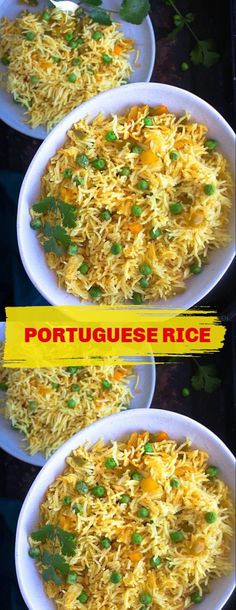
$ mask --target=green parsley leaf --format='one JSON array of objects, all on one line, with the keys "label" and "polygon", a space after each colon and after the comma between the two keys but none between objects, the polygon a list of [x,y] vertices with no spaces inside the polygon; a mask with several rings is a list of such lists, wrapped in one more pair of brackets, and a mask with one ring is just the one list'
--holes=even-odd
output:
[{"label": "green parsley leaf", "polygon": [[52,237],[46,241],[45,242],[43,247],[44,247],[45,252],[49,253],[52,252],[56,254],[58,256],[62,256],[63,252],[63,249],[57,243],[54,237]]},{"label": "green parsley leaf", "polygon": [[71,240],[65,229],[59,225],[53,226],[49,224],[51,223],[46,222],[43,228],[44,235],[50,238],[44,243],[44,248],[46,252],[54,252],[57,256],[61,256],[63,252],[62,248],[57,244],[59,243],[66,248],[69,246]]},{"label": "green parsley leaf", "polygon": [[73,534],[62,529],[58,527],[56,531],[58,537],[61,545],[61,549],[63,554],[67,556],[73,556],[75,555],[76,543],[76,538]]},{"label": "green parsley leaf", "polygon": [[141,24],[148,14],[150,9],[150,4],[149,0],[123,0],[121,6],[119,13],[120,17],[126,21],[137,25]]},{"label": "green parsley leaf", "polygon": [[175,26],[176,26],[169,34],[167,38],[171,40],[172,39],[176,36],[178,32],[179,32],[187,25],[193,22],[195,17],[193,13],[189,12],[184,16],[180,14],[175,14],[173,18]]},{"label": "green parsley leaf", "polygon": [[62,579],[56,572],[53,566],[49,566],[47,569],[42,572],[42,577],[44,581],[52,581],[58,586],[62,584]]},{"label": "green parsley leaf", "polygon": [[66,248],[70,245],[71,240],[65,229],[59,225],[55,225],[57,226],[52,227],[53,231],[53,237],[59,242]]},{"label": "green parsley leaf", "polygon": [[197,391],[203,390],[208,393],[212,393],[218,389],[223,381],[217,376],[217,371],[215,365],[200,365],[197,363],[197,369],[196,374],[192,376],[191,381],[192,387]]},{"label": "green parsley leaf", "polygon": [[58,201],[58,207],[60,211],[62,218],[63,225],[67,227],[72,228],[76,226],[76,221],[77,215],[76,210],[73,206],[62,201]]},{"label": "green parsley leaf", "polygon": [[44,542],[48,539],[49,539],[53,538],[55,534],[54,527],[53,525],[49,524],[48,524],[44,526],[33,532],[32,532],[31,536],[34,540]]},{"label": "green parsley leaf", "polygon": [[99,8],[95,9],[97,8],[91,10],[90,16],[94,22],[98,23],[102,25],[106,25],[108,26],[112,25],[112,22],[110,17],[108,13],[103,9]]},{"label": "green parsley leaf", "polygon": [[211,38],[206,40],[199,40],[196,45],[193,49],[190,54],[191,60],[195,65],[202,65],[205,67],[209,68],[219,61],[220,55],[216,50],[215,42]]},{"label": "green parsley leaf", "polygon": [[67,576],[69,572],[70,568],[69,564],[65,561],[65,559],[62,555],[58,554],[51,554],[47,551],[44,551],[43,555],[41,560],[44,565],[50,565],[55,569],[56,569],[61,572],[64,576]]},{"label": "green parsley leaf", "polygon": [[50,196],[42,199],[38,202],[34,204],[33,204],[32,208],[35,212],[40,213],[44,213],[48,211],[50,209],[54,209],[55,207],[55,198]]}]

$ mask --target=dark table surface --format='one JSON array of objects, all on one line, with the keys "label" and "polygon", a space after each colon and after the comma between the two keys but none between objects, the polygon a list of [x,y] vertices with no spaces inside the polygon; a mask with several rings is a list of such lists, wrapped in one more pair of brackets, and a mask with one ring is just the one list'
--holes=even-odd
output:
[{"label": "dark table surface", "polygon": [[[163,0],[151,0],[152,11],[151,15],[155,30],[157,45],[157,55],[152,81],[167,83],[190,90],[212,104],[234,128],[235,123],[234,104],[235,80],[232,44],[235,40],[233,34],[236,30],[233,15],[233,1],[197,0],[176,0],[176,5],[184,13],[191,11],[196,15],[193,28],[200,39],[214,37],[221,56],[220,61],[210,69],[199,66],[191,66],[187,72],[181,72],[180,65],[184,60],[190,63],[189,54],[194,45],[194,41],[187,28],[171,41],[166,38],[173,25],[173,9]],[[157,384],[152,407],[176,411],[187,415],[201,422],[212,430],[234,451],[235,445],[236,420],[234,407],[235,401],[235,353],[236,331],[235,316],[236,304],[233,292],[236,285],[236,266],[234,262],[217,287],[200,304],[215,306],[225,323],[227,328],[225,344],[220,353],[199,359],[205,363],[214,362],[222,382],[221,387],[213,394],[191,391],[190,397],[183,399],[181,395],[181,389],[186,386],[191,387],[190,378],[196,368],[191,358],[181,358],[178,363],[169,362],[165,365],[157,366]],[[24,173],[40,144],[38,140],[24,136],[0,122],[0,168]],[[2,451],[0,463],[0,495],[6,497],[23,501],[25,496],[39,469],[16,460]],[[236,600],[234,596],[225,606],[225,610],[234,610]],[[11,306],[15,303],[5,303]]]}]

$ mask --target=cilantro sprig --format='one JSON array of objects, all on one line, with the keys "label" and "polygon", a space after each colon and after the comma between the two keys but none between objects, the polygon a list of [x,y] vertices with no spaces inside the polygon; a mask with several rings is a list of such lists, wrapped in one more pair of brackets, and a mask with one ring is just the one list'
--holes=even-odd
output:
[{"label": "cilantro sprig", "polygon": [[214,364],[204,365],[200,365],[194,358],[194,362],[197,368],[195,374],[191,378],[191,383],[194,390],[199,391],[203,390],[210,394],[217,390],[221,386],[222,380],[218,377],[216,368]]},{"label": "cilantro sprig", "polygon": [[53,196],[48,196],[35,203],[32,207],[33,211],[39,214],[45,214],[51,211],[55,213],[56,218],[61,217],[62,226],[58,224],[54,225],[47,221],[42,226],[41,230],[46,238],[47,238],[44,243],[44,250],[48,253],[52,252],[59,256],[63,255],[63,249],[69,247],[71,240],[65,228],[72,228],[76,226],[76,220],[77,216],[75,207],[60,200],[56,200]]},{"label": "cilantro sprig", "polygon": [[[118,14],[123,20],[133,24],[140,25],[147,16],[150,10],[150,4],[149,0],[122,0]],[[80,2],[80,4],[86,12],[88,12],[93,21],[102,25],[111,25],[112,21],[109,13],[115,13],[115,11],[111,11],[107,12],[106,10],[102,8],[102,0],[88,0]],[[78,14],[79,18],[82,15],[79,8]],[[88,9],[87,5],[94,8]]]},{"label": "cilantro sprig", "polygon": [[[60,543],[62,555],[71,556],[75,556],[76,544],[76,537],[72,533],[65,530],[57,526],[50,524],[46,525],[31,533],[31,538],[36,541],[44,543],[48,540],[53,540],[58,539],[59,543]],[[54,556],[54,560],[53,567],[60,569],[58,566],[58,558]],[[62,566],[62,562],[60,560],[60,566]],[[48,557],[46,554],[46,558]]]}]

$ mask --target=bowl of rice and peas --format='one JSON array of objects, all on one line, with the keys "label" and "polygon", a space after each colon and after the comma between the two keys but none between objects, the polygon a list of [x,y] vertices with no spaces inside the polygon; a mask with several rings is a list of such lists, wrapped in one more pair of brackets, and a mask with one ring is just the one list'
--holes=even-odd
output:
[{"label": "bowl of rice and peas", "polygon": [[197,608],[200,603],[202,610],[221,610],[234,588],[233,561],[233,518],[234,458],[228,449],[213,433],[197,422],[174,412],[140,409],[110,416],[81,431],[61,447],[50,459],[38,475],[27,496],[20,514],[16,538],[16,569],[21,592],[29,610],[82,610],[161,610]]},{"label": "bowl of rice and peas", "polygon": [[[73,109],[86,100],[105,90],[119,86],[125,83],[150,80],[155,58],[155,40],[150,18],[145,19],[141,25],[136,26],[121,20],[115,13],[115,20],[109,25],[103,25],[94,21],[79,8],[75,14],[65,13],[42,0],[33,3],[0,0],[0,82],[1,118],[12,127],[30,136],[43,139],[52,128]],[[107,9],[117,11],[118,5],[117,0],[109,0],[106,4]]]},{"label": "bowl of rice and peas", "polygon": [[113,305],[119,303],[152,305],[158,308],[189,308],[206,295],[221,278],[235,255],[234,234],[233,178],[235,154],[235,137],[231,128],[219,114],[203,100],[186,91],[167,85],[152,83],[140,83],[103,93],[71,112],[53,131],[39,149],[28,170],[20,193],[18,215],[18,240],[21,257],[28,275],[39,291],[50,303],[78,305],[85,302]]}]

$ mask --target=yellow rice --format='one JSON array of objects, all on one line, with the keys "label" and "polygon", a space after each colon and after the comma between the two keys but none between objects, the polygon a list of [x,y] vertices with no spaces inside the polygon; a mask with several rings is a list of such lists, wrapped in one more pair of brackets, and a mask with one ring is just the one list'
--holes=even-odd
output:
[{"label": "yellow rice", "polygon": [[[51,579],[44,583],[47,595],[52,598],[58,610],[79,610],[85,606],[78,599],[82,592],[88,595],[86,610],[141,610],[143,593],[150,595],[152,599],[148,610],[183,610],[193,605],[192,596],[197,594],[204,597],[211,589],[212,580],[227,574],[232,570],[229,557],[232,540],[233,507],[229,489],[223,481],[218,478],[211,479],[207,472],[209,454],[199,449],[192,449],[190,440],[179,446],[175,440],[158,440],[158,436],[134,433],[127,441],[113,443],[105,446],[101,441],[90,449],[81,446],[68,457],[66,469],[48,489],[40,509],[39,527],[50,524],[74,535],[75,547],[74,556],[63,554],[69,570],[73,573],[75,582],[69,585],[61,573],[57,572],[62,581],[58,586]],[[43,542],[36,541],[37,534],[30,537],[30,546],[38,547],[41,553],[63,553],[58,538],[47,539]],[[170,533],[182,531],[183,540],[177,543],[172,541]],[[87,494],[76,490],[76,485],[81,481],[88,485]],[[37,559],[37,566],[42,574],[47,568],[46,561]],[[217,519],[215,523],[207,523],[206,514],[216,512]],[[111,583],[111,575],[117,571],[122,579],[118,584]],[[142,507],[147,508],[149,512],[145,519],[140,518],[137,511]],[[134,544],[131,538],[133,533],[140,534],[142,539],[140,544]],[[103,496],[94,496],[94,486],[103,486]],[[111,456],[117,465],[111,469],[104,464]],[[151,441],[153,453],[144,453],[144,445]],[[109,548],[101,548],[102,538],[108,538],[111,544]],[[131,475],[134,471],[142,474],[142,480],[133,480]],[[150,560],[159,557],[157,568],[150,566]],[[129,504],[122,503],[122,494],[129,495]],[[178,488],[172,487],[173,478],[178,480]]]},{"label": "yellow rice", "polygon": [[[25,450],[32,455],[40,451],[48,457],[70,437],[84,427],[103,417],[129,408],[132,397],[129,381],[133,371],[131,367],[93,367],[82,368],[71,375],[68,369],[0,369],[0,382],[7,386],[6,394],[3,398],[3,414],[11,423],[13,427],[23,433]],[[105,389],[101,383],[105,380],[111,384],[110,389]],[[69,407],[67,402],[72,399],[76,403],[74,408]],[[79,389],[75,390],[75,385],[79,385]]]},{"label": "yellow rice", "polygon": [[[107,26],[98,25],[87,17],[78,19],[74,16],[64,14],[60,10],[47,8],[47,12],[51,15],[50,21],[42,20],[42,13],[35,14],[24,11],[13,22],[5,17],[0,20],[0,57],[9,62],[7,72],[1,76],[2,84],[13,96],[15,102],[23,105],[26,109],[26,119],[33,129],[42,124],[49,130],[74,108],[84,101],[103,91],[120,85],[129,80],[132,70],[130,63],[130,52],[133,48],[133,41],[124,37],[117,23]],[[65,39],[66,34],[73,32],[75,41],[79,39],[83,42],[74,49],[70,47],[70,42]],[[98,31],[102,33],[101,39],[95,41],[92,36]],[[76,82],[69,82],[67,77],[71,74],[75,74]],[[28,32],[32,32],[35,37],[32,41],[26,38]],[[111,63],[104,63],[103,55],[111,57]],[[73,63],[80,60],[79,66]]]},{"label": "yellow rice", "polygon": [[[131,108],[126,115],[105,117],[100,113],[93,121],[81,120],[70,129],[66,143],[49,162],[42,180],[41,197],[52,196],[74,206],[77,214],[76,227],[66,230],[77,253],[72,257],[65,251],[60,257],[51,252],[46,254],[47,263],[56,273],[59,286],[84,300],[91,299],[90,288],[99,287],[101,303],[112,304],[134,298],[134,302],[167,298],[185,290],[187,279],[192,275],[191,268],[194,263],[202,268],[207,262],[208,253],[213,249],[225,247],[230,241],[228,230],[229,216],[232,203],[232,181],[226,159],[217,151],[209,151],[206,146],[207,125],[192,122],[189,113],[179,117],[161,105],[153,109],[146,105]],[[40,216],[43,223],[57,224],[61,222],[57,213],[51,210]],[[142,264],[149,265],[150,272],[146,288],[142,284]],[[176,202],[181,202],[183,212],[173,215],[170,206]],[[100,171],[92,164],[98,159],[105,161],[105,168]],[[84,275],[78,269],[84,261],[89,267],[89,272]],[[82,167],[78,160],[81,155],[86,155],[89,164]],[[111,249],[115,243],[122,247],[119,255],[114,255]],[[213,195],[207,195],[203,189],[208,184],[215,189]],[[116,141],[106,141],[106,133],[112,131]],[[112,217],[107,220],[102,219],[101,214],[105,209]],[[64,176],[64,171],[69,169],[73,176],[68,178]],[[175,162],[169,155],[177,151],[178,158]],[[47,240],[41,231],[39,238],[42,244]],[[133,152],[133,145],[142,148],[142,152]],[[144,120],[148,118],[153,123],[149,126],[145,126]],[[122,175],[123,168],[129,169],[129,176]],[[149,232],[154,230],[158,236],[154,240]],[[139,216],[135,216],[134,206],[138,206]],[[141,191],[140,180],[142,185],[146,183],[146,189]],[[39,216],[32,210],[33,219]]]}]

